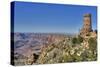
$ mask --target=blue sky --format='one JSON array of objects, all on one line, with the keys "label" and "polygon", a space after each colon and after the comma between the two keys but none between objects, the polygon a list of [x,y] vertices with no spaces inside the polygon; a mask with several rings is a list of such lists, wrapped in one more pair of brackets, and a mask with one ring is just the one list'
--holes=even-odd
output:
[{"label": "blue sky", "polygon": [[15,6],[14,10],[15,8],[14,16],[15,14],[14,19],[14,31],[17,32],[34,32],[49,33],[78,33],[79,31],[79,29],[81,29],[83,22],[83,15],[87,13],[91,13],[92,15],[92,25],[93,29],[97,29],[97,8],[94,6],[87,6],[71,5],[55,4],[42,3],[38,3],[24,2],[15,2]]}]

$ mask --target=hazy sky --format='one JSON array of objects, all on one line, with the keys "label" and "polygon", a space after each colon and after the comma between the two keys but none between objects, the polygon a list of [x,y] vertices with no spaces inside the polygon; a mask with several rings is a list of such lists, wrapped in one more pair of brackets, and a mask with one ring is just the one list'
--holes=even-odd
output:
[{"label": "hazy sky", "polygon": [[97,11],[97,8],[94,6],[81,6],[73,5],[75,6],[71,5],[53,4],[39,3],[23,2],[15,2],[15,6],[14,10],[15,8],[14,16],[15,14],[14,19],[14,31],[17,32],[39,32],[46,33],[50,32],[53,33],[51,32],[57,33],[55,32],[64,33],[78,33],[80,28],[82,27],[83,21],[83,15],[86,13],[91,13],[92,15],[92,23],[93,29],[96,29],[97,25],[96,26],[97,22],[97,13],[96,15]]}]

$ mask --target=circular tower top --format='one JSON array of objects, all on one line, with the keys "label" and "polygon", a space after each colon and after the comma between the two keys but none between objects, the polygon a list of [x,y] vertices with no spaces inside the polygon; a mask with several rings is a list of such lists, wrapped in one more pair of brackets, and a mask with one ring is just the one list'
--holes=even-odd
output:
[{"label": "circular tower top", "polygon": [[85,14],[84,13],[84,17],[91,17],[91,14],[89,13]]}]

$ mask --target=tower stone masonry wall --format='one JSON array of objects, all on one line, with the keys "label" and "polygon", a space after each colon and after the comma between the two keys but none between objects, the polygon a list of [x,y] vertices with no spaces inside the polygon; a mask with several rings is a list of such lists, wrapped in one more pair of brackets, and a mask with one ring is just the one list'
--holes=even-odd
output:
[{"label": "tower stone masonry wall", "polygon": [[87,13],[89,14],[84,14],[83,19],[83,26],[81,30],[80,31],[80,35],[84,37],[85,36],[89,34],[92,30],[92,25],[91,18],[91,14]]}]

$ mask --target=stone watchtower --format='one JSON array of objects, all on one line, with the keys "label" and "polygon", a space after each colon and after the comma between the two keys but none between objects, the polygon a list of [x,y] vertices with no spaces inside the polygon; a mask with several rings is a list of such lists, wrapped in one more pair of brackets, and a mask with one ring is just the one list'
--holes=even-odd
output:
[{"label": "stone watchtower", "polygon": [[83,26],[81,30],[80,29],[80,34],[82,37],[86,36],[90,35],[89,34],[92,30],[92,25],[91,18],[91,14],[84,14],[83,21]]}]

